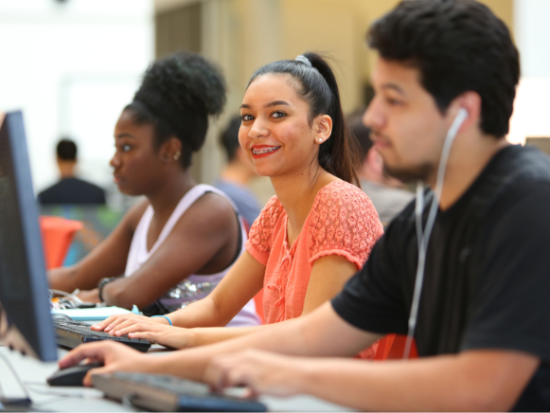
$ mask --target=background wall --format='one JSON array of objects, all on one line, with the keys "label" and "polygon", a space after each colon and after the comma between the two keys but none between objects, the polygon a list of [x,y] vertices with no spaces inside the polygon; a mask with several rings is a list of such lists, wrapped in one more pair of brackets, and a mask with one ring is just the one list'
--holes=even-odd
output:
[{"label": "background wall", "polygon": [[550,119],[548,115],[550,88],[550,54],[548,45],[550,44],[550,26],[547,21],[550,14],[550,1],[544,0],[514,0],[514,24],[516,35],[516,40],[520,53],[522,69],[522,79],[519,86],[514,107],[514,113],[511,120],[509,140],[515,143],[524,143],[527,137],[544,138],[550,139]]},{"label": "background wall", "polygon": [[[217,141],[220,129],[224,127],[230,115],[237,113],[249,76],[259,67],[274,60],[292,58],[306,50],[317,50],[330,54],[341,87],[343,106],[347,113],[365,105],[365,90],[376,55],[365,46],[364,37],[369,25],[397,4],[397,0],[68,0],[62,3],[52,0],[0,0],[0,53],[3,63],[0,67],[0,110],[23,108],[25,115],[35,187],[39,191],[57,179],[54,158],[54,145],[62,134],[69,134],[80,144],[81,173],[96,183],[113,188],[108,162],[112,154],[112,130],[122,107],[129,102],[148,63],[157,57],[182,49],[200,52],[217,63],[225,74],[229,88],[227,111],[218,119],[213,121],[204,149],[195,157],[192,173],[198,181],[210,183],[216,178],[225,160]],[[550,13],[550,0],[483,0],[512,30],[521,53],[523,71],[509,140],[521,142],[528,136],[550,136],[550,130],[545,101],[550,91],[550,55],[547,51],[550,29],[545,19]],[[259,179],[253,186],[264,202],[273,192],[268,179]]]},{"label": "background wall", "polygon": [[50,0],[0,0],[0,54],[2,61],[0,69],[0,106],[2,110],[22,109],[24,113],[35,189],[40,190],[58,179],[55,163],[55,145],[62,134],[72,136],[79,146],[81,172],[89,179],[103,186],[109,186],[112,178],[108,162],[113,152],[113,128],[123,106],[130,102],[141,74],[153,57],[153,3],[148,0],[73,0],[63,4]]},{"label": "background wall", "polygon": [[[196,51],[191,45],[201,44],[201,52],[219,64],[223,69],[229,85],[228,105],[225,114],[212,126],[203,151],[194,158],[193,173],[196,179],[209,183],[213,181],[222,167],[224,160],[217,142],[219,131],[225,124],[229,116],[238,112],[245,87],[252,73],[264,64],[281,59],[292,59],[307,50],[320,51],[330,56],[339,82],[344,112],[350,113],[366,104],[370,72],[375,59],[375,53],[369,50],[365,43],[365,35],[369,26],[378,18],[393,8],[400,0],[177,0],[156,0],[157,57],[179,49]],[[181,16],[180,25],[185,25],[189,15],[196,12],[199,7],[201,11],[200,26],[187,40],[180,39],[177,47],[167,47],[170,41],[162,42],[161,37],[174,39],[177,30],[171,28],[175,23],[165,24],[168,16]],[[513,27],[513,0],[483,0],[511,28]],[[263,203],[274,194],[269,179],[263,178],[254,182],[253,187]],[[172,35],[165,34],[165,30],[172,30]],[[185,46],[182,42],[190,42],[190,46]]]}]

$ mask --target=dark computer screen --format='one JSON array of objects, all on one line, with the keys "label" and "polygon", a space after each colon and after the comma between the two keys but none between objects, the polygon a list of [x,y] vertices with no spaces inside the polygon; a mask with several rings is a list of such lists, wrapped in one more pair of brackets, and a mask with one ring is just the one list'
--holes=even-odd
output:
[{"label": "dark computer screen", "polygon": [[53,324],[51,320],[47,282],[41,237],[38,221],[38,210],[33,191],[22,113],[18,111],[0,115],[0,300],[0,341],[21,351],[45,361],[57,360],[57,354]]}]

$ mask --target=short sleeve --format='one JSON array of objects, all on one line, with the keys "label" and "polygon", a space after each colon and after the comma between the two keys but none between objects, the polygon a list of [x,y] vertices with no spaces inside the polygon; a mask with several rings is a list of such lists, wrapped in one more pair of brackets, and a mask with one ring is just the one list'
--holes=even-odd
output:
[{"label": "short sleeve", "polygon": [[251,227],[248,240],[245,245],[246,250],[257,260],[262,264],[266,266],[270,254],[273,240],[273,232],[278,222],[283,216],[285,213],[282,205],[276,196],[273,196],[267,203],[260,213],[260,214]]},{"label": "short sleeve", "polygon": [[392,253],[397,250],[402,252],[399,243],[389,241],[393,230],[398,230],[395,220],[390,226],[387,233],[377,242],[363,268],[352,277],[346,284],[344,288],[332,301],[333,308],[338,315],[348,323],[359,329],[373,333],[386,334],[392,333],[407,334],[407,309],[403,300],[403,260],[395,260]]},{"label": "short sleeve", "polygon": [[500,200],[490,215],[490,222],[480,245],[486,246],[479,258],[480,266],[479,274],[472,303],[471,315],[467,324],[461,349],[501,348],[526,352],[537,355],[546,361],[550,361],[550,347],[547,342],[550,335],[550,255],[547,250],[550,243],[550,221],[547,216],[550,209],[550,185],[547,181],[521,185],[512,189]]},{"label": "short sleeve", "polygon": [[337,181],[322,188],[313,207],[309,224],[308,241],[310,256],[309,261],[311,265],[319,258],[331,255],[341,255],[356,265],[359,270],[363,266],[376,242],[383,235],[383,228],[376,211],[371,201],[365,193],[353,185],[342,181]]}]

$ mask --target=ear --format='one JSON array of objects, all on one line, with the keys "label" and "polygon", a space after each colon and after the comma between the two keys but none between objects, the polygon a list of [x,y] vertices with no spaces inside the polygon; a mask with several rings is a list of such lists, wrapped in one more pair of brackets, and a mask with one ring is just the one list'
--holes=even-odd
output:
[{"label": "ear", "polygon": [[452,119],[457,115],[460,108],[461,108],[467,111],[468,115],[467,119],[463,123],[459,131],[463,131],[472,127],[479,127],[481,119],[481,110],[482,100],[480,96],[477,92],[469,91],[462,94],[453,101],[452,106]]},{"label": "ear", "polygon": [[181,150],[182,146],[180,140],[174,137],[167,141],[162,144],[159,150],[159,154],[163,163],[178,162],[181,157]]},{"label": "ear", "polygon": [[332,130],[332,118],[328,115],[320,115],[315,118],[313,124],[313,129],[314,133],[315,143],[320,144],[324,143],[330,137]]}]

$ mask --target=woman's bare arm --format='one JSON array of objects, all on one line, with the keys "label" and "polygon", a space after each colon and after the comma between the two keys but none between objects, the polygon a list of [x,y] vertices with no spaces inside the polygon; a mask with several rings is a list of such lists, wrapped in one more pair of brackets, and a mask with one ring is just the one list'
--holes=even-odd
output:
[{"label": "woman's bare arm", "polygon": [[142,309],[161,297],[165,293],[192,274],[213,274],[223,270],[230,264],[238,249],[238,235],[239,227],[234,210],[225,199],[216,194],[207,194],[195,202],[178,221],[167,238],[143,265],[129,277],[122,278],[109,283],[103,288],[103,298],[107,304],[131,309],[134,304]]},{"label": "woman's bare arm", "polygon": [[[187,329],[170,328],[163,319],[158,319],[160,323],[130,323],[121,325],[113,330],[113,334],[118,335],[130,334],[131,338],[141,338],[174,348],[187,348],[211,344],[260,331],[264,331],[273,327],[273,324],[252,327],[230,328],[196,328],[190,329],[190,320],[202,327],[206,326],[198,323],[202,320],[196,315],[203,311],[207,312],[207,306],[211,306],[211,311],[215,311],[216,301],[220,303],[219,309],[232,308],[226,304],[227,294],[234,290],[233,285],[239,285],[247,268],[250,272],[254,267],[254,262],[258,267],[258,271],[265,268],[246,252],[241,267],[235,265],[236,270],[227,275],[214,296],[200,301],[184,309],[169,315],[174,325],[187,327]],[[343,257],[334,255],[321,258],[314,263],[305,299],[303,315],[310,312],[332,298],[342,289],[344,284],[356,271],[356,266]]]}]

